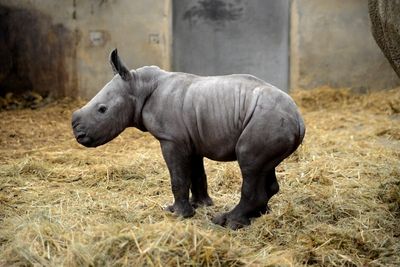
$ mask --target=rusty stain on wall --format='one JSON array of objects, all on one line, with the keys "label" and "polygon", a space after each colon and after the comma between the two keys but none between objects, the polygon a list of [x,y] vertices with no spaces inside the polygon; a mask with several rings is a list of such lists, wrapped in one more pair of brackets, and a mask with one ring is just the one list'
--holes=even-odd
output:
[{"label": "rusty stain on wall", "polygon": [[89,98],[96,94],[101,87],[106,83],[112,74],[108,62],[108,55],[113,48],[118,47],[130,67],[137,68],[146,65],[157,65],[166,69],[170,69],[171,19],[171,0],[139,0],[135,1],[125,0],[98,0],[80,1],[76,0],[60,1],[0,0],[0,95],[10,92],[26,91],[33,90],[43,95],[50,95],[55,98],[66,96]]},{"label": "rusty stain on wall", "polygon": [[4,94],[8,92],[20,93],[23,91],[32,90],[37,92],[44,96],[50,95],[55,98],[65,96],[72,96],[76,95],[76,70],[71,71],[71,66],[70,62],[76,57],[76,43],[74,39],[75,34],[61,24],[53,24],[51,18],[47,15],[35,10],[11,7],[0,6],[0,94]]}]

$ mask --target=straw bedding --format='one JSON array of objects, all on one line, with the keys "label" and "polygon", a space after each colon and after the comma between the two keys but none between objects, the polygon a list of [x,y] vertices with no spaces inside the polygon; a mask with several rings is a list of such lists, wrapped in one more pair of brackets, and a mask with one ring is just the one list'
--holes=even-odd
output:
[{"label": "straw bedding", "polygon": [[216,213],[231,209],[238,202],[241,179],[240,172],[236,163],[205,162],[210,191],[215,203],[213,207],[199,208],[192,219],[181,219],[162,211],[162,207],[172,201],[168,172],[162,158],[157,141],[148,134],[130,128],[107,145],[94,149],[83,148],[74,141],[70,127],[70,114],[83,102],[66,100],[54,102],[36,110],[24,109],[0,112],[0,266],[105,266],[168,266],[189,265],[220,266],[297,266],[306,265],[329,266],[400,266],[400,90],[383,91],[359,95],[346,90],[321,89],[295,92],[293,96],[301,108],[306,122],[307,130],[303,145],[277,168],[277,175],[282,191],[270,200],[271,212],[253,221],[251,226],[235,232],[212,224],[210,220]]}]

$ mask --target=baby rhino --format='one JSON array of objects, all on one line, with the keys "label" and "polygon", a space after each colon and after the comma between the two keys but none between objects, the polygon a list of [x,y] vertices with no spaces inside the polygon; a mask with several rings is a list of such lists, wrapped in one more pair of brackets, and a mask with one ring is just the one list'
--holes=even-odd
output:
[{"label": "baby rhino", "polygon": [[279,189],[274,170],[278,164],[295,151],[302,141],[305,133],[304,122],[294,102],[289,95],[269,84],[251,75],[239,74],[205,77],[184,73],[168,72],[154,66],[128,70],[119,57],[116,49],[110,53],[110,62],[115,75],[93,99],[72,115],[72,125],[74,134],[78,142],[87,147],[95,147],[105,144],[117,136],[127,127],[135,127],[143,131],[148,131],[160,142],[162,153],[169,170],[174,202],[167,210],[183,217],[193,217],[196,207],[213,204],[207,190],[207,181],[203,163],[203,157],[218,161],[238,161],[243,179],[240,202],[230,211],[213,218],[214,223],[236,229],[250,224],[250,219],[268,212],[268,201]]}]

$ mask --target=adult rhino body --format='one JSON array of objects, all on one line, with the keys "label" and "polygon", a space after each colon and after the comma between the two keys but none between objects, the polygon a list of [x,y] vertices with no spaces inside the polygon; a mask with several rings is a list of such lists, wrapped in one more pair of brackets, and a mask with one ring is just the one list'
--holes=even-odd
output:
[{"label": "adult rhino body", "polygon": [[203,157],[219,161],[238,161],[243,178],[240,201],[233,210],[215,217],[214,222],[234,229],[250,224],[250,218],[259,216],[268,210],[268,201],[279,189],[275,174],[275,167],[283,160],[296,150],[302,141],[305,133],[304,123],[293,100],[285,93],[271,85],[250,75],[237,74],[224,76],[203,77],[184,73],[167,72],[156,67],[144,67],[130,71],[124,66],[115,49],[110,56],[110,61],[115,73],[113,79],[86,105],[73,113],[72,124],[75,136],[79,143],[88,147],[96,147],[113,139],[127,127],[135,127],[143,131],[147,131],[160,141],[162,152],[170,173],[172,190],[175,200],[168,210],[184,217],[192,216],[196,207],[213,203],[207,191],[207,183],[203,163]]}]

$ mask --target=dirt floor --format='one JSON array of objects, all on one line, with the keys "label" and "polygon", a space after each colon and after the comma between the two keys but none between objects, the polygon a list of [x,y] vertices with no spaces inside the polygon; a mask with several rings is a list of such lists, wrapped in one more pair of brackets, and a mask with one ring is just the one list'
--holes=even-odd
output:
[{"label": "dirt floor", "polygon": [[168,266],[188,265],[229,266],[233,265],[288,266],[316,265],[325,266],[400,266],[400,89],[361,95],[355,95],[346,90],[322,89],[295,93],[294,98],[301,107],[307,126],[305,141],[298,151],[279,166],[277,175],[282,190],[270,201],[271,213],[254,220],[251,226],[237,231],[229,230],[212,224],[210,219],[217,213],[231,209],[238,202],[241,177],[236,163],[220,163],[207,160],[205,164],[209,179],[209,187],[216,206],[198,209],[195,216],[190,219],[175,218],[161,209],[172,200],[168,172],[161,156],[158,142],[148,134],[129,128],[112,142],[96,149],[87,149],[77,144],[72,135],[70,125],[71,112],[83,102],[65,100],[52,103],[34,110],[26,109],[0,112],[0,266],[136,266],[145,265]]}]

